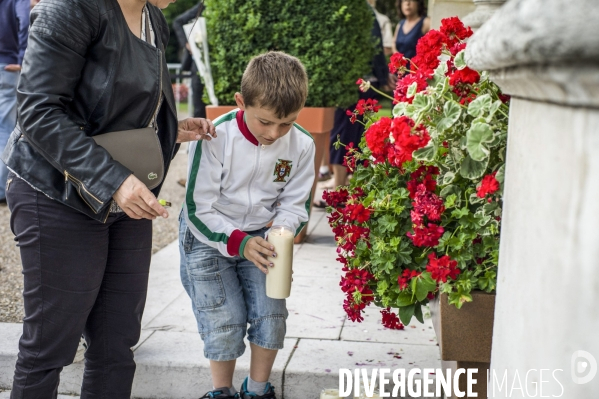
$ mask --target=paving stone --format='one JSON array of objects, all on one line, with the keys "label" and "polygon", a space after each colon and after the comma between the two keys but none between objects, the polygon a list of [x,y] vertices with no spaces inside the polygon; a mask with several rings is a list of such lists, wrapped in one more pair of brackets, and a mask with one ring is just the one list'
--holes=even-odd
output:
[{"label": "paving stone", "polygon": [[0,323],[0,350],[0,389],[8,389],[12,387],[12,383],[14,372],[14,368],[18,353],[18,342],[22,332],[23,325],[19,323]]},{"label": "paving stone", "polygon": [[[345,322],[341,335],[341,340],[351,341],[374,342],[426,345],[437,345],[436,335],[433,329],[430,317],[425,317],[423,325],[414,318],[409,325],[403,330],[392,330],[382,326],[380,308],[370,306],[365,309],[364,321],[360,323],[354,323],[349,320]],[[428,310],[423,313],[427,314]]]},{"label": "paving stone", "polygon": [[374,368],[386,368],[392,371],[396,369],[406,369],[406,373],[413,368],[441,368],[441,363],[438,348],[434,346],[424,345],[411,345],[365,342],[354,342],[350,344],[346,341],[339,341],[300,339],[292,358],[285,371],[285,378],[284,395],[285,399],[295,399],[318,398],[321,390],[325,388],[339,388],[339,368],[353,369],[362,368],[370,370]]},{"label": "paving stone", "polygon": [[287,322],[287,337],[326,339],[339,339],[344,321],[346,317],[342,307],[344,298],[343,293],[338,286],[338,279],[329,277],[318,278],[294,275],[294,280],[292,286],[291,295],[287,300],[287,307],[289,314]]},{"label": "paving stone", "polygon": [[300,251],[294,254],[293,268],[294,272],[293,277],[306,276],[314,278],[319,276],[326,277],[334,277],[337,279],[336,286],[337,288],[341,274],[341,264],[336,261],[337,254],[333,248],[323,248],[318,245],[310,243],[304,243]]},{"label": "paving stone", "polygon": [[[136,352],[137,370],[133,386],[133,398],[166,398],[171,399],[196,398],[212,389],[209,365],[209,361],[204,358],[202,341],[197,333],[176,332],[168,331],[156,331]],[[285,349],[280,351],[275,362],[271,376],[271,381],[278,390],[282,387],[283,377],[283,371],[296,344],[297,339],[285,339]],[[250,355],[249,345],[246,341],[246,352],[237,361],[234,384],[238,389],[249,371]]]},{"label": "paving stone", "polygon": [[180,258],[178,246],[178,241],[175,241],[154,255],[151,262],[147,299],[142,321],[143,328],[148,324],[181,294],[184,290],[180,278],[179,266],[180,264]]},{"label": "paving stone", "polygon": [[191,300],[187,293],[183,292],[156,317],[145,327],[147,330],[158,331],[172,331],[196,333],[198,330],[196,320],[192,308]]}]

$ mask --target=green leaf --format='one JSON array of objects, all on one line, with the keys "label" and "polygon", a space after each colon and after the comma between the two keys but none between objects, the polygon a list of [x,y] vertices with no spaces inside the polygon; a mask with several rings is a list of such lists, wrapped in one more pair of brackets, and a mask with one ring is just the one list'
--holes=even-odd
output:
[{"label": "green leaf", "polygon": [[416,94],[417,86],[417,82],[413,82],[408,88],[407,93],[407,98],[411,98],[412,97]]},{"label": "green leaf", "polygon": [[431,277],[430,273],[422,273],[421,275],[413,279],[412,281],[416,281],[415,286],[415,290],[414,290],[416,297],[417,301],[422,301],[427,298],[428,293],[434,291],[436,288],[436,283]]},{"label": "green leaf", "polygon": [[396,303],[398,308],[409,306],[415,302],[415,301],[412,294],[406,291],[402,291],[398,296]]},{"label": "green leaf", "polygon": [[485,144],[492,142],[494,137],[491,127],[485,123],[476,123],[471,126],[466,135],[467,142],[466,144],[468,152],[471,158],[476,161],[482,161],[488,157],[490,152]]},{"label": "green leaf", "polygon": [[505,165],[504,163],[497,171],[497,173],[495,177],[497,181],[501,184],[505,183],[504,182],[505,176]]},{"label": "green leaf", "polygon": [[432,107],[432,102],[431,97],[422,93],[417,93],[414,97],[412,104],[415,108],[417,113],[421,113],[428,112]]},{"label": "green leaf", "polygon": [[488,158],[481,162],[473,160],[470,156],[466,156],[461,165],[460,170],[460,174],[465,178],[473,180],[481,177],[485,172],[489,162]]},{"label": "green leaf", "polygon": [[489,114],[487,117],[487,122],[491,122],[491,119],[492,121],[494,115],[497,111],[501,105],[503,103],[499,100],[495,100],[497,101],[493,102],[489,109]]},{"label": "green leaf", "polygon": [[457,69],[460,70],[464,69],[467,65],[465,59],[465,50],[461,50],[456,56],[454,60],[454,64]]},{"label": "green leaf", "polygon": [[395,228],[397,226],[398,222],[392,215],[386,215],[379,219],[379,221],[380,225],[383,232],[387,231],[388,232],[392,232]]},{"label": "green leaf", "polygon": [[461,192],[459,187],[455,185],[450,185],[443,188],[440,193],[440,196],[444,198],[448,198],[450,195],[455,194],[458,199],[460,198]]},{"label": "green leaf", "polygon": [[407,103],[401,102],[400,102],[396,104],[393,109],[393,115],[394,117],[398,117],[402,116],[406,114],[406,109]]},{"label": "green leaf", "polygon": [[412,154],[414,159],[420,161],[424,161],[431,162],[435,157],[437,153],[438,149],[434,141],[432,139],[426,146],[415,151]]},{"label": "green leaf", "polygon": [[482,208],[483,213],[488,214],[490,214],[497,209],[499,205],[498,202],[492,202],[490,203],[486,203]]},{"label": "green leaf", "polygon": [[399,264],[408,265],[412,263],[411,252],[412,254],[412,248],[407,247],[409,248],[402,249],[396,253],[397,261]]},{"label": "green leaf", "polygon": [[468,113],[472,116],[476,118],[481,116],[486,112],[490,111],[492,103],[492,99],[490,94],[483,94],[478,97],[468,105]]},{"label": "green leaf", "polygon": [[399,307],[399,317],[402,323],[407,326],[410,322],[412,318],[412,316],[414,316],[416,304],[412,304],[412,305],[401,307]]},{"label": "green leaf", "polygon": [[448,129],[452,126],[458,121],[461,114],[461,106],[455,101],[451,100],[446,102],[444,106],[443,117],[437,124],[436,127],[439,132],[442,132]]},{"label": "green leaf", "polygon": [[485,201],[484,198],[482,198],[478,197],[476,191],[475,193],[471,193],[469,199],[469,203],[474,204],[480,203]]},{"label": "green leaf", "polygon": [[451,171],[448,171],[443,177],[443,185],[447,185],[451,183],[455,180],[455,173]]},{"label": "green leaf", "polygon": [[423,324],[424,322],[422,310],[422,306],[420,303],[416,303],[418,304],[415,304],[415,308],[414,315],[419,322]]}]

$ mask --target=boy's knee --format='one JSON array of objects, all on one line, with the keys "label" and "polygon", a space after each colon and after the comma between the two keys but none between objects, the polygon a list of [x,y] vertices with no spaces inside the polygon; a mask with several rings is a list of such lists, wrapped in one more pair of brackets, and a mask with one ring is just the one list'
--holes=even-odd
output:
[{"label": "boy's knee", "polygon": [[267,349],[278,350],[283,348],[284,341],[286,333],[286,314],[274,314],[250,321],[251,326],[248,332],[248,340],[254,344]]},{"label": "boy's knee", "polygon": [[217,328],[200,334],[204,342],[204,354],[207,359],[217,361],[227,361],[236,359],[245,353],[245,344],[243,340],[246,332],[246,325],[230,325]]}]

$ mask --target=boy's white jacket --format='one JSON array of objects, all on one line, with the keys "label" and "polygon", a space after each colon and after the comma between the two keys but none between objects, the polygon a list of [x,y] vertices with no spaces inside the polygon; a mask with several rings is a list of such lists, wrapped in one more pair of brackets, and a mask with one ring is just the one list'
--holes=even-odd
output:
[{"label": "boy's white jacket", "polygon": [[295,123],[289,133],[268,146],[260,145],[248,129],[243,118],[243,112],[237,109],[214,120],[218,137],[211,140],[191,143],[189,149],[188,183],[184,208],[184,216],[191,231],[198,240],[218,249],[225,256],[242,256],[247,240],[252,237],[245,233],[263,228],[272,220],[274,225],[285,225],[298,233],[308,220],[311,199],[310,194],[314,179],[314,167],[315,145],[311,135]]}]

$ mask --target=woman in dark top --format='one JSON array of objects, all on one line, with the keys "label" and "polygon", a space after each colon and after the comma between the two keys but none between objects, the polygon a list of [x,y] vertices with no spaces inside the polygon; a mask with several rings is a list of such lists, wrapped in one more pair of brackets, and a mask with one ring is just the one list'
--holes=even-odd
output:
[{"label": "woman in dark top", "polygon": [[430,18],[426,16],[426,8],[423,0],[397,0],[396,4],[401,20],[396,28],[393,49],[394,53],[399,52],[409,59],[416,55],[416,45],[419,39],[430,30]]},{"label": "woman in dark top", "polygon": [[17,90],[18,120],[2,156],[10,171],[7,182],[7,199],[11,214],[11,227],[20,248],[24,279],[24,321],[11,398],[28,399],[56,398],[61,369],[73,361],[82,333],[87,343],[81,398],[130,399],[135,366],[131,349],[139,340],[142,315],[145,303],[152,246],[152,219],[169,215],[158,202],[159,186],[151,191],[124,166],[115,160],[90,137],[99,134],[153,126],[161,145],[165,172],[177,151],[178,143],[215,135],[214,126],[206,119],[192,118],[178,121],[164,52],[169,36],[166,20],[160,10],[175,0],[43,0],[31,11],[28,45]]}]

